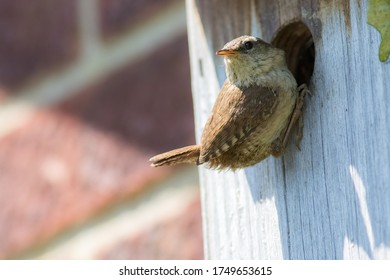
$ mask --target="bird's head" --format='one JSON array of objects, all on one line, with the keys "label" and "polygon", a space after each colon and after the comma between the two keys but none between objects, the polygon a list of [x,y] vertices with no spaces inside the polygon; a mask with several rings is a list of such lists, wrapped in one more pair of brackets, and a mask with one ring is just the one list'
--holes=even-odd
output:
[{"label": "bird's head", "polygon": [[230,81],[238,86],[250,86],[256,84],[264,84],[264,81],[273,77],[269,77],[273,75],[273,71],[277,71],[287,69],[287,64],[286,66],[284,51],[274,47],[271,45],[256,37],[246,35],[237,38],[225,44],[223,48],[217,51],[216,54],[224,56],[227,77]]}]

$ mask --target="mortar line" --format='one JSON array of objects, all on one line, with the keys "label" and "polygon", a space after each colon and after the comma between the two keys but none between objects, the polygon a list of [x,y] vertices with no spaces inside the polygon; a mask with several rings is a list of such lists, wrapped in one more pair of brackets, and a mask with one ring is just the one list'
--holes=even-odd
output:
[{"label": "mortar line", "polygon": [[82,57],[86,57],[93,56],[96,51],[97,53],[102,46],[100,30],[99,9],[98,5],[97,0],[82,0],[77,2],[78,10],[78,17],[80,33],[80,37],[82,53]]},{"label": "mortar line", "polygon": [[184,33],[186,29],[185,8],[184,3],[180,2],[168,7],[158,15],[142,25],[142,27],[129,31],[127,35],[106,45],[103,45],[91,55],[82,57],[72,65],[64,70],[53,74],[34,86],[16,93],[14,97],[10,97],[7,101],[0,105],[0,138],[11,132],[27,121],[31,115],[37,111],[40,107],[47,107],[71,96],[91,84],[107,76],[116,70],[154,51],[174,38]]}]

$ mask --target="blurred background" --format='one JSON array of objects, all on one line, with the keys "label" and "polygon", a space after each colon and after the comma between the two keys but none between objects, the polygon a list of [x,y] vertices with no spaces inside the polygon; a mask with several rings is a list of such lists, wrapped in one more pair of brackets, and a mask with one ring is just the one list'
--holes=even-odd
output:
[{"label": "blurred background", "polygon": [[33,1],[11,0],[0,0],[0,259],[203,259],[203,251],[197,169],[193,167],[156,169],[149,167],[148,160],[152,155],[195,142],[184,0],[37,0]]}]

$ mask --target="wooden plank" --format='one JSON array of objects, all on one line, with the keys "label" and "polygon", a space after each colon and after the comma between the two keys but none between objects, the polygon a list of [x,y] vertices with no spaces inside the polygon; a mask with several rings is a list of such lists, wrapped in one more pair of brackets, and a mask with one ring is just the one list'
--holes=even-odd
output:
[{"label": "wooden plank", "polygon": [[221,172],[199,168],[200,175],[206,259],[363,259],[367,258],[380,259],[390,258],[390,121],[389,97],[390,93],[390,63],[380,63],[378,56],[380,37],[378,32],[366,23],[367,1],[352,1],[346,4],[342,1],[267,1],[263,0],[241,1],[205,1],[187,0],[187,14],[190,48],[192,84],[198,141],[207,118],[225,76],[223,61],[214,52],[232,38],[249,33],[269,41],[285,23],[300,19],[307,24],[313,34],[316,52],[314,73],[309,87],[315,95],[308,100],[304,115],[305,129],[300,152],[291,144],[282,159],[270,158],[253,167],[235,172]]}]

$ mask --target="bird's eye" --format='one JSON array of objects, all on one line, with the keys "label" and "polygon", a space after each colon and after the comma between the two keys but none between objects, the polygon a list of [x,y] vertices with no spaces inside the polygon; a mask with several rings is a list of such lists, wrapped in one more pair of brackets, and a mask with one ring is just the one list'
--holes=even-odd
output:
[{"label": "bird's eye", "polygon": [[244,43],[244,45],[246,50],[249,50],[253,48],[253,43],[250,41],[248,41]]}]

